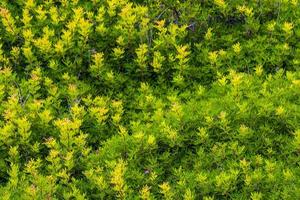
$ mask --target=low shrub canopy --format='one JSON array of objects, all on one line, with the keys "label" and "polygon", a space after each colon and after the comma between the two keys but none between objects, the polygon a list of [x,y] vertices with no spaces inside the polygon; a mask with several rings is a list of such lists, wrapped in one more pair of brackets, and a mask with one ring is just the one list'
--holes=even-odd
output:
[{"label": "low shrub canopy", "polygon": [[0,5],[0,189],[1,199],[183,199],[188,200],[239,199],[300,199],[300,45],[300,3],[296,0],[268,0],[264,1],[218,0],[207,1],[177,0],[132,1],[128,0],[92,0],[88,1],[74,0],[45,1],[35,0],[1,0]]}]

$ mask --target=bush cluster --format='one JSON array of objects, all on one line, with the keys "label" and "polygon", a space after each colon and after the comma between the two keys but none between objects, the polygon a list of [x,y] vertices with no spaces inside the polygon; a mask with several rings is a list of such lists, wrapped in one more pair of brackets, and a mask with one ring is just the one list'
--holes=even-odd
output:
[{"label": "bush cluster", "polygon": [[300,199],[300,3],[296,0],[197,0],[14,0],[0,0],[0,198],[5,200],[32,199],[134,199],[151,200],[156,199],[213,200],[232,199],[241,200]]}]

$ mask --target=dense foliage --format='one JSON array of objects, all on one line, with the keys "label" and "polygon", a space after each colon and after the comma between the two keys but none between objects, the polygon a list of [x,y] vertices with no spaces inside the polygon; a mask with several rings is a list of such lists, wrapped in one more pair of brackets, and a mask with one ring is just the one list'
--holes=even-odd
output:
[{"label": "dense foliage", "polygon": [[241,200],[300,199],[300,3],[296,0],[152,0],[0,0],[0,199],[140,199],[144,200],[157,199],[212,200],[232,199]]}]

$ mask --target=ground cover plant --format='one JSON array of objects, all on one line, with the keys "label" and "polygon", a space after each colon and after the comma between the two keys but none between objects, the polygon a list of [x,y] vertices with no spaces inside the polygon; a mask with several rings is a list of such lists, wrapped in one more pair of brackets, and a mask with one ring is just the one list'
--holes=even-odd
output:
[{"label": "ground cover plant", "polygon": [[0,0],[0,199],[134,199],[151,200],[155,199],[214,200],[232,199],[243,200],[300,199],[300,3],[296,0],[152,0]]}]

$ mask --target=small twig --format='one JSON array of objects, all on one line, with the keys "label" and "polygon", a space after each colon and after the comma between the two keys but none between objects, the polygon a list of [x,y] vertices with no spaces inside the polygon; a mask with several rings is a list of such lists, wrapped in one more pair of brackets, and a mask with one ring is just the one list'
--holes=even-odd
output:
[{"label": "small twig", "polygon": [[178,24],[179,22],[180,16],[180,12],[178,11],[177,10],[175,7],[172,8],[173,14],[175,17],[175,23]]},{"label": "small twig", "polygon": [[159,20],[161,17],[166,11],[167,10],[169,9],[167,8],[165,8],[156,18],[156,20]]}]

